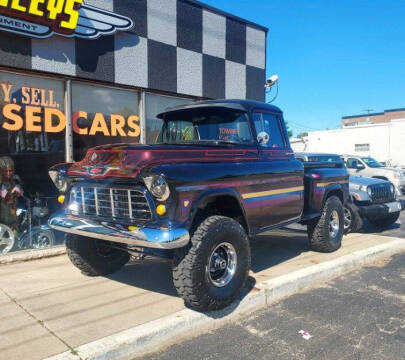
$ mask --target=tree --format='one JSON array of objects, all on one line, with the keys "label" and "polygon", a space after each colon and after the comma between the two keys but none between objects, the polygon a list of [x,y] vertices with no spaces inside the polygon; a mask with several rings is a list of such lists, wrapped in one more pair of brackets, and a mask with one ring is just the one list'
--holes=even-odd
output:
[{"label": "tree", "polygon": [[303,132],[299,134],[298,133],[297,138],[301,139],[307,136],[308,136],[308,132]]},{"label": "tree", "polygon": [[288,123],[289,122],[285,120],[286,130],[287,128],[287,133],[290,139],[293,135],[293,132],[290,128]]}]

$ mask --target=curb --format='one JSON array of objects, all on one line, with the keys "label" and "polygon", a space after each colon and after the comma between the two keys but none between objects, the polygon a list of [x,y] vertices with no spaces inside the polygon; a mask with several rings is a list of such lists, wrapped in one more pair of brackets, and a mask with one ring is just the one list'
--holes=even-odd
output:
[{"label": "curb", "polygon": [[57,246],[49,249],[37,250],[29,250],[14,252],[10,253],[6,255],[0,256],[0,265],[11,264],[11,263],[22,262],[41,259],[66,254],[66,247],[63,245]]},{"label": "curb", "polygon": [[272,279],[260,283],[244,298],[240,302],[220,311],[208,313],[202,313],[187,309],[176,313],[81,346],[75,349],[76,354],[66,352],[49,358],[46,360],[82,360],[133,359],[161,349],[182,340],[219,327],[243,315],[271,304],[291,295],[337,277],[343,274],[388,257],[405,250],[405,239],[397,239],[390,242],[346,255],[334,260],[325,262]]}]

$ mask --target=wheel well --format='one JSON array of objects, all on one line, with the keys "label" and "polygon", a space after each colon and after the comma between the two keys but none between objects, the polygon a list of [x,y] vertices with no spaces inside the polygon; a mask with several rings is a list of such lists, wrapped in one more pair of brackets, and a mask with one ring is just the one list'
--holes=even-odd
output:
[{"label": "wheel well", "polygon": [[239,222],[248,234],[248,226],[244,214],[240,205],[238,201],[234,196],[228,195],[221,195],[219,196],[211,197],[204,201],[199,204],[197,211],[194,217],[193,222],[192,228],[194,228],[205,219],[210,216],[217,215],[225,216],[233,219]]},{"label": "wheel well", "polygon": [[330,190],[332,191],[328,192],[327,197],[326,195],[325,201],[332,196],[335,196],[339,198],[343,205],[344,202],[343,193],[341,190]]},{"label": "wheel well", "polygon": [[378,179],[379,179],[383,180],[388,181],[388,178],[381,176],[373,176],[373,178]]}]

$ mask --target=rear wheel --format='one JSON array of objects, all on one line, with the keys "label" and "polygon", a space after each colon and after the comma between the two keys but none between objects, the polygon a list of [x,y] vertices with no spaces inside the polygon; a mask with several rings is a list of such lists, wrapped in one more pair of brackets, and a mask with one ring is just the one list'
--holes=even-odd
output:
[{"label": "rear wheel", "polygon": [[351,203],[347,203],[344,207],[344,233],[347,234],[351,232],[354,232],[358,231],[362,228],[363,224],[363,220],[356,205]]},{"label": "rear wheel", "polygon": [[130,259],[130,255],[124,251],[109,247],[102,241],[77,235],[72,235],[68,234],[66,238],[67,253],[71,261],[84,275],[91,276],[96,276],[107,275],[115,272],[122,268]]},{"label": "rear wheel", "polygon": [[190,245],[186,248],[177,250],[175,254],[175,261],[173,269],[173,280],[178,293],[184,300],[187,305],[202,310],[219,310],[231,304],[240,294],[246,283],[250,267],[250,247],[248,237],[242,226],[233,219],[221,216],[211,216],[201,223],[193,234]]},{"label": "rear wheel", "polygon": [[369,220],[372,224],[378,227],[383,228],[388,227],[396,223],[400,216],[400,212],[396,212],[388,215],[382,218],[377,219],[373,220]]},{"label": "rear wheel", "polygon": [[335,196],[332,196],[327,199],[323,209],[321,217],[313,220],[308,225],[308,234],[311,248],[315,251],[322,252],[332,252],[337,250],[340,248],[344,230],[344,213],[343,206],[339,198]]}]

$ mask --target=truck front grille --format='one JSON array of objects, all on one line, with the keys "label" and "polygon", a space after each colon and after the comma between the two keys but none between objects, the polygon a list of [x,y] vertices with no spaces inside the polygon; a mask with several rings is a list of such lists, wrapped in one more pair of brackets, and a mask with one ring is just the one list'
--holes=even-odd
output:
[{"label": "truck front grille", "polygon": [[374,203],[384,203],[392,201],[396,200],[395,199],[395,193],[391,193],[391,185],[392,184],[389,183],[385,184],[376,184],[371,186],[372,193],[371,197]]},{"label": "truck front grille", "polygon": [[72,189],[73,199],[71,194],[71,202],[75,201],[78,206],[78,210],[79,214],[92,217],[93,216],[123,220],[138,221],[144,222],[152,219],[152,213],[147,199],[144,193],[141,189],[108,188],[96,186],[89,186],[77,186]]}]

